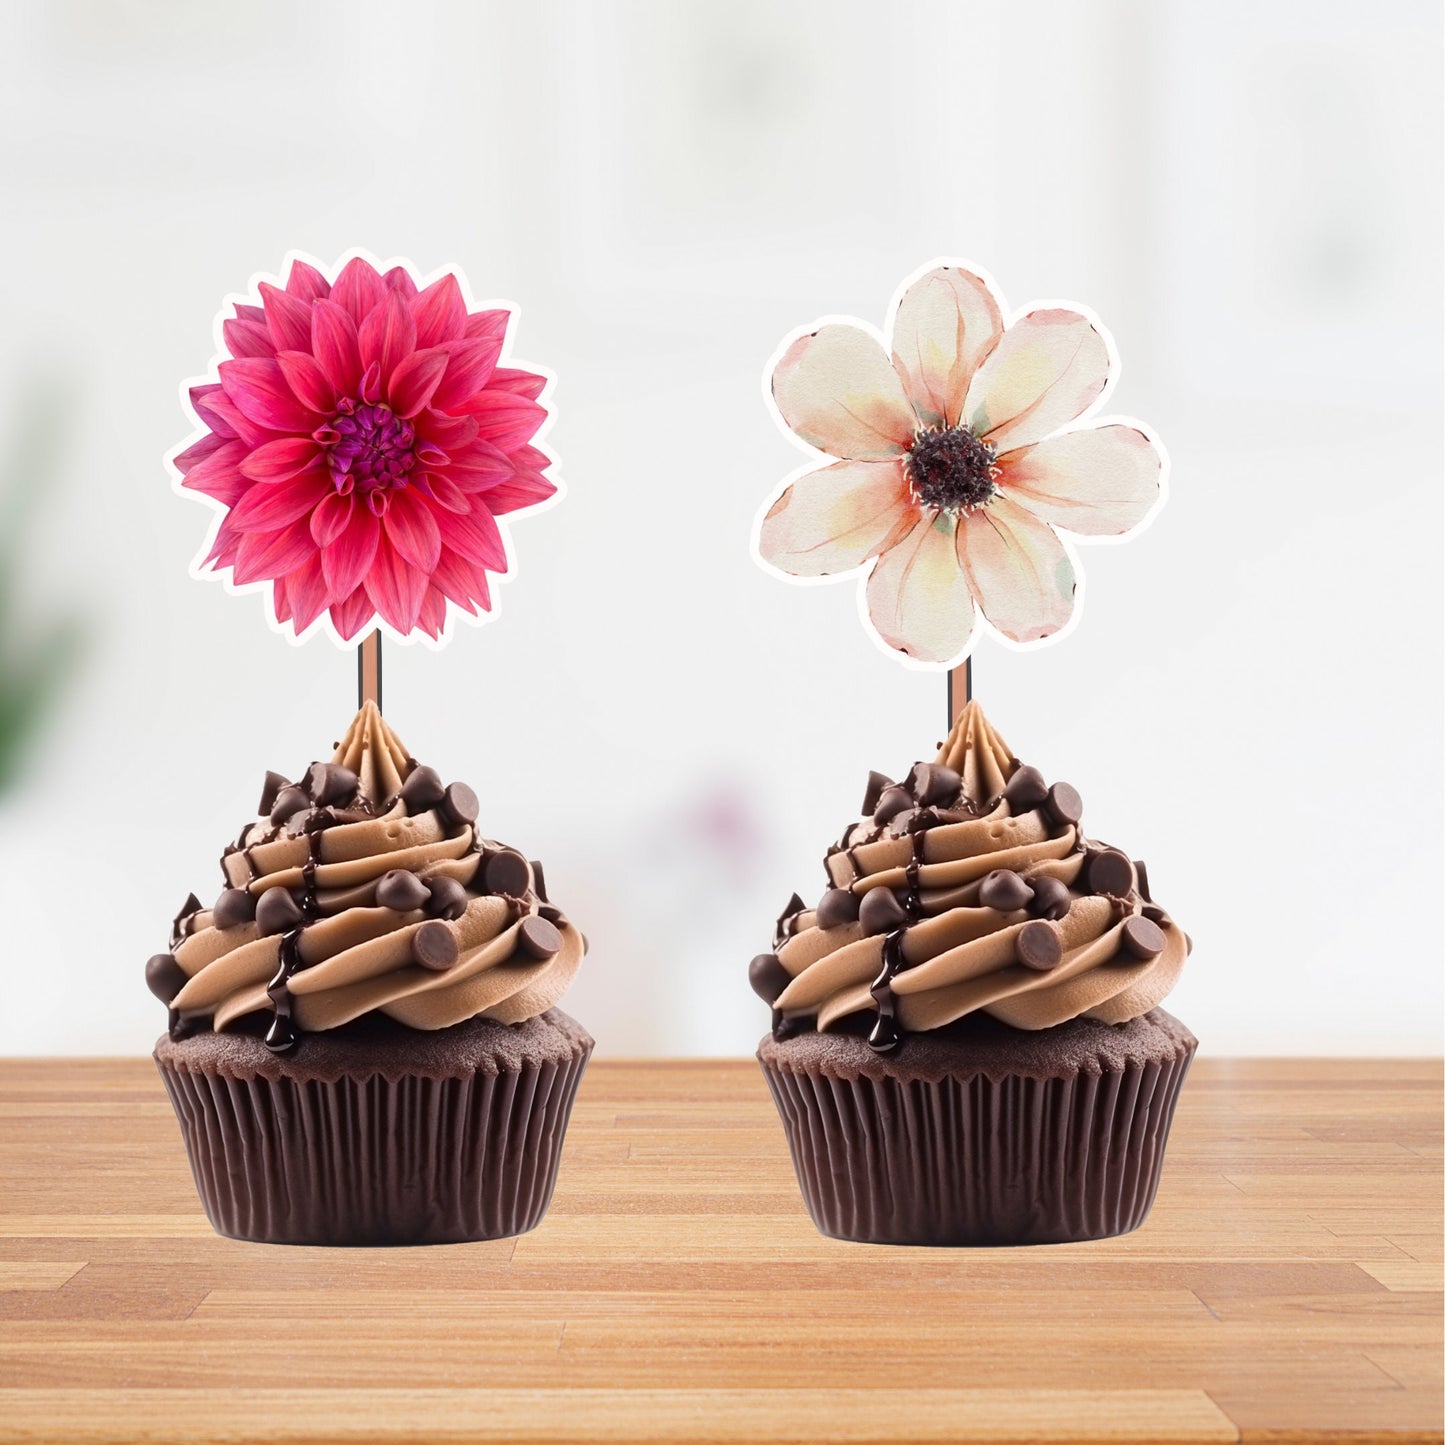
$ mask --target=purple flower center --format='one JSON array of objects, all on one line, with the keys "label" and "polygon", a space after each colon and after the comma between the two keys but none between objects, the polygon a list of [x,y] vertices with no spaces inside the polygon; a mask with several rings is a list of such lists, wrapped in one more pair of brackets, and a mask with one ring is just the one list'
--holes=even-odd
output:
[{"label": "purple flower center", "polygon": [[918,433],[904,463],[911,489],[919,504],[950,512],[967,511],[985,504],[997,489],[998,470],[995,450],[963,426],[949,428],[927,429]]},{"label": "purple flower center", "polygon": [[382,403],[358,402],[347,397],[338,403],[337,415],[316,436],[325,446],[333,483],[340,493],[384,491],[404,485],[416,461],[416,436],[412,424]]}]

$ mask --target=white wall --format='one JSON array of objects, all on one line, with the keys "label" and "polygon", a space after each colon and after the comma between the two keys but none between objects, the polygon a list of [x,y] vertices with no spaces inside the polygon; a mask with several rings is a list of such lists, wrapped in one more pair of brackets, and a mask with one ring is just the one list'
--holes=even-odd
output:
[{"label": "white wall", "polygon": [[1089,301],[1113,329],[1125,363],[1116,405],[1155,424],[1173,453],[1173,501],[1137,545],[1087,551],[1088,615],[1061,647],[1021,658],[986,642],[975,659],[979,694],[1019,754],[1082,789],[1092,831],[1148,859],[1156,893],[1197,941],[1174,1007],[1214,1053],[1435,1052],[1441,1045],[1441,106],[1439,9],[1434,0],[1009,3],[408,4],[13,3],[0,51],[0,469],[44,385],[63,387],[57,422],[28,470],[40,512],[26,551],[23,632],[77,609],[89,644],[18,789],[0,800],[0,899],[5,925],[0,1052],[141,1051],[163,1022],[140,977],[185,892],[216,889],[218,849],[250,812],[265,768],[298,769],[341,732],[354,701],[354,666],[322,640],[293,649],[264,627],[260,603],[187,578],[208,512],[173,496],[159,457],[186,432],[175,387],[207,362],[218,301],[295,246],[327,258],[351,245],[464,267],[476,290],[523,303],[518,353],[555,369],[566,503],[514,529],[522,567],[496,625],[388,657],[388,712],[415,753],[478,787],[490,831],[544,857],[553,892],[594,941],[569,1005],[611,1053],[745,1052],[766,1022],[744,976],[789,891],[819,892],[821,851],[856,807],[868,768],[902,769],[941,735],[943,682],[900,670],[863,637],[850,588],[790,590],[755,569],[746,548],[753,509],[797,457],[760,406],[759,370],[786,329],[829,311],[878,320],[899,277],[940,252],[986,263],[1016,305],[1041,294]]}]

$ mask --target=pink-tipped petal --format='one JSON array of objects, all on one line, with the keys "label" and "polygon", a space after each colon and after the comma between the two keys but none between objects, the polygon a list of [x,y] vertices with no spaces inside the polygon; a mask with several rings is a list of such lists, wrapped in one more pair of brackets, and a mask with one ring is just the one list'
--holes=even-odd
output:
[{"label": "pink-tipped petal", "polygon": [[366,590],[378,612],[399,633],[409,632],[414,625],[428,585],[426,574],[408,563],[384,536],[380,541],[372,565],[365,578]]},{"label": "pink-tipped petal", "polygon": [[441,535],[436,516],[430,504],[412,488],[394,490],[384,521],[386,537],[404,561],[428,574],[435,566],[441,551]]},{"label": "pink-tipped petal", "polygon": [[416,329],[407,300],[395,290],[388,288],[384,302],[371,311],[359,327],[358,342],[363,367],[378,363],[381,376],[389,376],[414,349],[416,342]]},{"label": "pink-tipped petal", "polygon": [[311,302],[294,296],[262,281],[259,288],[262,296],[269,336],[276,350],[303,350],[309,347],[311,332]]},{"label": "pink-tipped petal", "polygon": [[512,392],[526,397],[531,400],[537,400],[545,388],[547,378],[534,373],[514,368],[497,367],[493,371],[487,384],[490,389]]},{"label": "pink-tipped petal", "polygon": [[277,362],[291,392],[303,406],[325,417],[333,411],[337,397],[335,390],[315,358],[307,351],[282,351],[277,354]]},{"label": "pink-tipped petal", "polygon": [[1010,497],[1043,521],[1081,535],[1117,535],[1129,531],[1144,519],[1159,498],[1162,458],[1149,437],[1135,427],[1115,424],[1065,433],[998,457],[999,484]]},{"label": "pink-tipped petal", "polygon": [[546,409],[522,396],[505,392],[483,391],[464,403],[465,412],[477,420],[479,438],[508,452],[529,441],[547,418]]},{"label": "pink-tipped petal", "polygon": [[274,532],[252,531],[242,532],[233,569],[234,581],[239,587],[261,580],[270,580],[294,570],[316,551],[306,521],[299,521]]},{"label": "pink-tipped petal", "polygon": [[1051,636],[1067,624],[1074,610],[1076,582],[1072,562],[1057,535],[1043,522],[999,492],[987,504],[963,516],[958,531],[958,558],[969,579],[971,589],[989,623],[1005,637],[1025,644]]},{"label": "pink-tipped petal", "polygon": [[330,617],[338,635],[344,640],[351,640],[374,616],[374,608],[363,586],[359,586],[342,601],[334,604],[329,609]]},{"label": "pink-tipped petal", "polygon": [[552,482],[535,472],[518,472],[511,478],[487,489],[484,498],[487,509],[494,515],[502,515],[539,504],[554,495],[557,489]]},{"label": "pink-tipped petal", "polygon": [[327,582],[333,596],[346,597],[363,582],[376,554],[381,534],[381,524],[368,508],[354,505],[349,525],[335,540],[322,548],[322,558]]},{"label": "pink-tipped petal", "polygon": [[981,277],[958,267],[939,267],[909,287],[900,303],[893,326],[893,359],[917,416],[929,427],[953,427],[961,420],[969,383],[983,359],[993,350],[1004,330],[999,304]]},{"label": "pink-tipped petal", "polygon": [[772,394],[783,418],[795,434],[813,446],[836,457],[852,460],[882,460],[902,454],[911,444],[919,423],[906,397],[900,377],[874,338],[856,327],[832,323],[794,342],[777,364],[772,375]]},{"label": "pink-tipped petal", "polygon": [[449,273],[419,292],[410,303],[416,329],[416,345],[420,348],[430,348],[464,337],[467,318],[465,303],[456,277]]},{"label": "pink-tipped petal", "polygon": [[431,406],[443,412],[457,410],[486,385],[500,353],[501,342],[493,337],[451,342],[447,347],[449,358],[445,374],[429,402]]},{"label": "pink-tipped petal", "polygon": [[418,294],[418,288],[414,279],[405,267],[398,266],[392,268],[384,274],[383,280],[387,287],[397,292],[409,301]]},{"label": "pink-tipped petal", "polygon": [[325,300],[313,304],[311,350],[327,380],[338,396],[354,396],[361,374],[361,369],[356,324],[347,310],[333,301]]},{"label": "pink-tipped petal", "polygon": [[1002,453],[1043,439],[1088,411],[1101,397],[1108,379],[1109,357],[1106,340],[1087,317],[1064,308],[1032,311],[1009,328],[975,374],[964,403],[964,420],[970,430]]},{"label": "pink-tipped petal", "polygon": [[224,391],[218,382],[190,387],[189,396],[192,407],[201,421],[219,436],[230,439],[238,435],[228,418],[214,407],[213,403],[218,395],[224,399]]},{"label": "pink-tipped petal", "polygon": [[288,526],[299,519],[307,517],[330,490],[320,471],[316,469],[285,480],[253,485],[237,500],[229,515],[230,525],[243,532],[271,532]]},{"label": "pink-tipped petal", "polygon": [[470,339],[495,337],[500,340],[504,337],[512,314],[504,309],[494,309],[470,314],[465,321],[464,335]]},{"label": "pink-tipped petal", "polygon": [[840,462],[809,472],[790,485],[770,508],[760,531],[759,548],[763,559],[783,571],[800,576],[822,576],[854,569],[898,543],[918,521],[918,511],[899,460],[871,462]]},{"label": "pink-tipped petal", "polygon": [[246,319],[227,319],[222,326],[224,343],[231,356],[237,358],[274,357],[275,346],[265,322]]},{"label": "pink-tipped petal", "polygon": [[387,397],[392,410],[401,417],[411,418],[426,407],[444,376],[449,356],[444,348],[437,347],[414,352],[403,361],[391,375],[387,388]]},{"label": "pink-tipped petal", "polygon": [[266,320],[265,313],[262,307],[243,303],[234,303],[233,310],[236,318],[241,320],[259,323],[264,327]]},{"label": "pink-tipped petal", "polygon": [[240,464],[248,452],[244,442],[228,440],[209,454],[188,465],[182,484],[187,489],[197,491],[209,496],[227,506],[232,506],[247,490],[249,483],[240,470]]},{"label": "pink-tipped petal", "polygon": [[203,403],[197,403],[198,413],[206,423],[229,437],[237,437],[249,446],[259,445],[269,438],[270,433],[267,428],[258,425],[245,416],[226,393],[223,387],[218,385],[208,390]]},{"label": "pink-tipped petal", "polygon": [[344,307],[358,327],[369,312],[383,300],[386,293],[381,277],[370,264],[360,257],[355,257],[345,265],[331,288],[330,300]]},{"label": "pink-tipped petal", "polygon": [[222,362],[218,369],[222,385],[239,410],[252,421],[272,431],[299,433],[308,433],[316,427],[318,418],[298,401],[291,391],[277,362],[266,358],[247,358]]},{"label": "pink-tipped petal", "polygon": [[490,511],[485,506],[477,505],[470,513],[452,516],[448,519],[445,539],[447,546],[471,563],[498,573],[507,571],[506,556],[499,529]]},{"label": "pink-tipped petal", "polygon": [[933,663],[950,662],[964,651],[975,627],[975,611],[955,548],[955,517],[946,513],[922,514],[905,538],[881,556],[867,580],[866,595],[870,620],[886,644],[912,658]]},{"label": "pink-tipped petal", "polygon": [[322,614],[332,596],[325,580],[323,567],[319,555],[312,555],[303,565],[286,575],[285,582],[294,630],[299,636]]},{"label": "pink-tipped petal", "polygon": [[206,432],[201,438],[184,449],[174,459],[174,464],[183,476],[201,462],[219,450],[230,440],[235,440],[213,432]]},{"label": "pink-tipped petal", "polygon": [[310,437],[284,437],[264,444],[248,453],[239,463],[241,473],[254,482],[264,483],[285,480],[320,462],[320,449]]},{"label": "pink-tipped petal", "polygon": [[313,539],[319,548],[323,549],[331,545],[346,529],[350,523],[355,502],[352,495],[341,495],[333,492],[319,500],[311,515],[310,528]]},{"label": "pink-tipped petal", "polygon": [[304,301],[309,302],[326,298],[330,292],[330,284],[316,268],[301,260],[294,260],[286,281],[286,289],[288,293]]},{"label": "pink-tipped petal", "polygon": [[472,503],[467,495],[442,471],[412,474],[412,485],[431,498],[446,511],[457,513],[465,513],[471,510]]}]

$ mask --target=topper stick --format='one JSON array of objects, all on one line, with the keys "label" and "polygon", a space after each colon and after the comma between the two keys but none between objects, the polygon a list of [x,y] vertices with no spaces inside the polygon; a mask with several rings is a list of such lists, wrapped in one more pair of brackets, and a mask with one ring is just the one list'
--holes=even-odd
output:
[{"label": "topper stick", "polygon": [[950,671],[947,680],[947,695],[948,725],[950,730],[963,709],[972,699],[973,693],[971,656]]},{"label": "topper stick", "polygon": [[369,701],[375,704],[379,712],[382,706],[382,675],[381,638],[379,630],[373,630],[362,642],[358,651],[358,707],[362,707]]}]

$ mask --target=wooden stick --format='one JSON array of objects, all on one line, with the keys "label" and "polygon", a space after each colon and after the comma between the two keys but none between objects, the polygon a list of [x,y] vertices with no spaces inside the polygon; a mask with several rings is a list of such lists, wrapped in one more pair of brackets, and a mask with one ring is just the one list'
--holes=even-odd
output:
[{"label": "wooden stick", "polygon": [[382,706],[382,673],[381,640],[379,631],[375,630],[364,639],[358,651],[358,707],[362,707],[369,701],[375,704],[379,712]]},{"label": "wooden stick", "polygon": [[951,730],[963,708],[972,700],[973,692],[971,656],[950,671],[947,681],[947,698],[948,726]]}]

